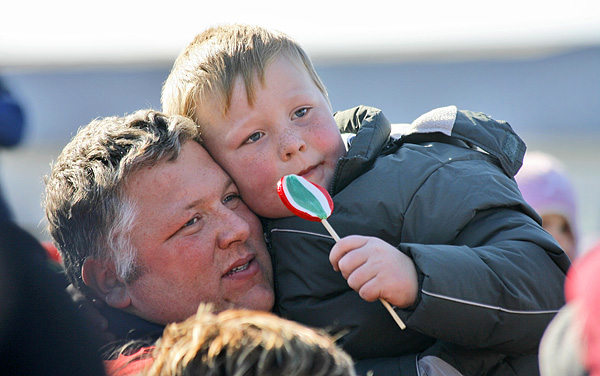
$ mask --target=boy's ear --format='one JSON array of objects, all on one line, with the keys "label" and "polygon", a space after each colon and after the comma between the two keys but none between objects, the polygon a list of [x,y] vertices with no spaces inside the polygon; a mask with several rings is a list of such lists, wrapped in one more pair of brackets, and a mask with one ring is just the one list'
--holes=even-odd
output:
[{"label": "boy's ear", "polygon": [[111,307],[119,309],[126,309],[131,303],[131,299],[128,293],[128,288],[126,284],[117,277],[113,263],[88,257],[84,262],[82,269],[82,277],[85,284],[89,287]]}]

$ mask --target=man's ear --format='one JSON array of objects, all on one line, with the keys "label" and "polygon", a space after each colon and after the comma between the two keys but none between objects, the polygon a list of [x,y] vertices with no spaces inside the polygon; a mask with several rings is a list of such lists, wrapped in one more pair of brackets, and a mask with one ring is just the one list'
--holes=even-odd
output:
[{"label": "man's ear", "polygon": [[105,261],[92,258],[88,258],[84,262],[82,269],[82,277],[85,284],[89,287],[107,303],[111,307],[119,309],[126,309],[131,303],[131,298],[129,297],[127,285],[119,279],[116,273],[114,265],[112,262]]}]

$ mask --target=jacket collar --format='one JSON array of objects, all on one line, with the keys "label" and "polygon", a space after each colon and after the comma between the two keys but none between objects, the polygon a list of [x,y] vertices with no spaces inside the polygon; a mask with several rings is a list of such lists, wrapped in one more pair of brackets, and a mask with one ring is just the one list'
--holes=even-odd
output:
[{"label": "jacket collar", "polygon": [[342,134],[347,133],[357,134],[353,139],[346,155],[338,161],[334,175],[334,179],[330,188],[330,193],[334,194],[340,191],[344,188],[352,181],[366,170],[370,168],[390,139],[390,134],[391,126],[390,122],[380,110],[372,107],[364,106],[359,106],[351,109],[334,113],[334,117]]}]

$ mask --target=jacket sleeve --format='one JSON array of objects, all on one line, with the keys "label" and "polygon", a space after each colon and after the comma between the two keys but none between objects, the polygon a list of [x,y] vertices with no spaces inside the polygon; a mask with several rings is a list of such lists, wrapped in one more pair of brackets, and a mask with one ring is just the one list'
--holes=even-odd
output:
[{"label": "jacket sleeve", "polygon": [[570,263],[556,242],[541,228],[537,214],[524,202],[513,179],[509,178],[491,160],[449,160],[434,171],[418,186],[406,213],[402,231],[403,243],[398,247],[413,259],[420,276],[420,294],[415,306],[397,311],[409,327],[429,336],[470,348],[485,348],[506,353],[518,354],[536,351],[545,328],[564,302],[563,289],[566,271]]}]

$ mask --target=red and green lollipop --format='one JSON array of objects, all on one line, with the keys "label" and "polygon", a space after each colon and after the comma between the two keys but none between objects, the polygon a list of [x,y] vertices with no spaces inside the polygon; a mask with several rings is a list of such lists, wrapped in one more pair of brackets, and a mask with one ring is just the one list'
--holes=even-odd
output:
[{"label": "red and green lollipop", "polygon": [[[302,177],[297,175],[286,175],[280,179],[277,185],[277,192],[284,205],[293,213],[299,217],[311,221],[320,221],[326,228],[336,242],[341,239],[327,221],[333,210],[333,200],[327,191],[322,187],[309,181]],[[388,302],[380,298],[380,300],[392,316],[401,329],[405,329],[405,325],[392,308]]]}]

